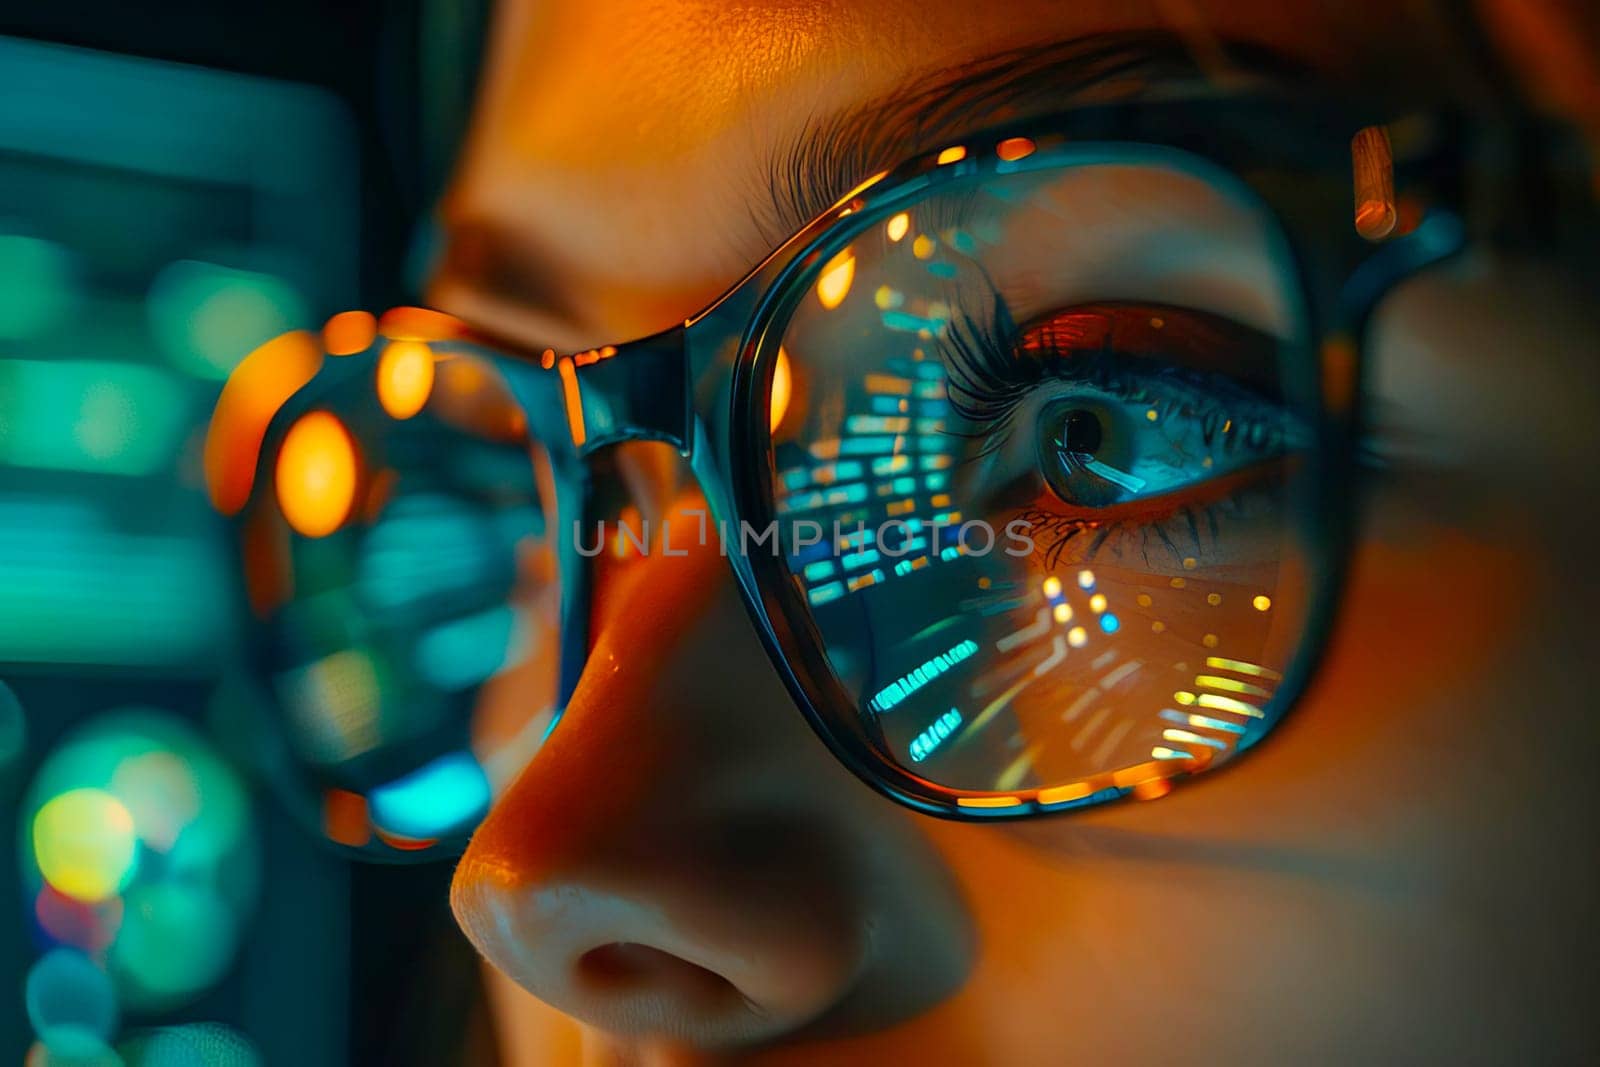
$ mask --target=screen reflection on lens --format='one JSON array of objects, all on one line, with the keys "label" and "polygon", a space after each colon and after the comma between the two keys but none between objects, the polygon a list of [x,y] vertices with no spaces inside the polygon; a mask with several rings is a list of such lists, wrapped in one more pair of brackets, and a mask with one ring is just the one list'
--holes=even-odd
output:
[{"label": "screen reflection on lens", "polygon": [[821,268],[778,332],[794,393],[808,397],[803,418],[789,418],[771,437],[772,484],[788,568],[839,685],[855,704],[865,741],[914,776],[949,790],[1002,795],[959,798],[973,812],[1014,807],[1023,792],[1045,807],[1077,806],[1134,791],[1153,796],[1169,776],[1213,767],[1262,735],[1277,715],[1273,698],[1309,625],[1312,558],[1297,510],[1310,417],[1284,371],[1304,346],[1294,279],[1282,239],[1267,211],[1235,185],[1179,153],[1084,146],[1067,163],[949,182],[877,216]]}]

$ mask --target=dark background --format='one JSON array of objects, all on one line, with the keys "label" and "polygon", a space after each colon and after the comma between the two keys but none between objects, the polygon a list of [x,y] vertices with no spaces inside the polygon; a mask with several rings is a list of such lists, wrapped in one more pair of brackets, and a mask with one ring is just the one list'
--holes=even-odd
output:
[{"label": "dark background", "polygon": [[[469,108],[489,0],[270,0],[175,0],[131,4],[127,0],[7,0],[0,8],[0,35],[260,76],[320,88],[338,98],[353,121],[359,165],[359,306],[376,310],[415,299],[420,228],[446,175]],[[257,918],[238,963],[224,983],[181,1012],[180,1019],[211,1019],[239,1027],[254,1041],[267,1063],[446,1063],[461,1057],[462,1029],[477,999],[473,957],[448,917],[448,864],[395,867],[352,865],[333,857],[283,814],[269,794],[258,789],[257,801],[266,861]],[[32,671],[19,678],[3,671],[30,716],[30,746],[21,778],[55,739],[111,703],[146,702],[198,717],[212,686],[203,680],[155,677],[128,678],[113,672]],[[19,1063],[30,1037],[20,989],[33,949],[15,876],[0,881],[0,1058]],[[0,810],[8,827],[19,786],[0,784]]]}]

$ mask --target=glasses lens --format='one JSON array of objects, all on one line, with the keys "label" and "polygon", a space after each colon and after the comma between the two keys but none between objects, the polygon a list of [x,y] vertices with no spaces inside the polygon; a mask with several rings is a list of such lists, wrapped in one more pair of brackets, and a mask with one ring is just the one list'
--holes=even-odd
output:
[{"label": "glasses lens", "polygon": [[468,832],[486,810],[493,787],[512,776],[543,737],[556,705],[559,598],[549,464],[495,365],[447,343],[381,339],[367,352],[333,359],[278,412],[262,446],[253,492],[239,519],[241,551],[249,597],[261,627],[251,643],[252,674],[291,794],[327,836],[343,844],[380,853],[419,852]]},{"label": "glasses lens", "polygon": [[1222,762],[1260,736],[1280,712],[1274,697],[1308,631],[1317,561],[1307,521],[1315,404],[1298,288],[1281,235],[1265,209],[1234,180],[1183,154],[1143,147],[1074,146],[1024,157],[1007,173],[951,179],[858,223],[854,239],[807,275],[779,332],[771,453],[775,511],[797,597],[869,744],[909,773],[948,790],[1008,794],[964,800],[977,811],[1015,809],[1019,797],[1051,807],[1095,802]]}]

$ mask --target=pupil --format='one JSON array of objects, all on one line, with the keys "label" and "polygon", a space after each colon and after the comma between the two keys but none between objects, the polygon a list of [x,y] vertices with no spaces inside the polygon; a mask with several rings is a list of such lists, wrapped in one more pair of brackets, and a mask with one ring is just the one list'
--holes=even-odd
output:
[{"label": "pupil", "polygon": [[1095,453],[1101,445],[1103,436],[1102,426],[1099,417],[1091,412],[1083,410],[1075,410],[1068,413],[1065,418],[1061,440],[1067,451],[1090,454]]}]

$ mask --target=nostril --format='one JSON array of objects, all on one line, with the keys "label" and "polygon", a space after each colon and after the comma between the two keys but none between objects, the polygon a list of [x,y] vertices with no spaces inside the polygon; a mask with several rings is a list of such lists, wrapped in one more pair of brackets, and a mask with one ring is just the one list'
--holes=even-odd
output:
[{"label": "nostril", "polygon": [[591,949],[577,960],[577,976],[580,983],[594,994],[664,993],[703,1008],[717,1008],[746,1001],[736,986],[722,975],[669,952],[637,942],[613,942]]}]

